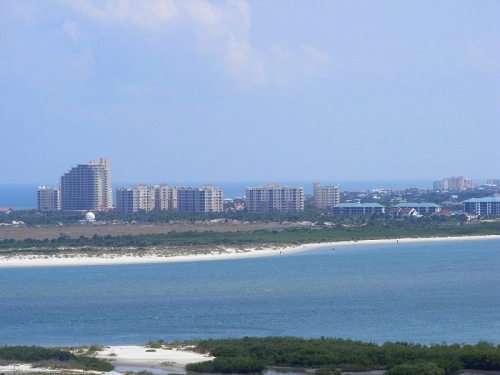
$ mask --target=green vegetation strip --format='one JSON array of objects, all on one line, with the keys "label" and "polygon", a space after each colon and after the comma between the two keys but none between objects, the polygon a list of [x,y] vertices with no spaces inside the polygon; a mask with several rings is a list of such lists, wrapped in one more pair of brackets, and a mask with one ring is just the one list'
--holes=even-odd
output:
[{"label": "green vegetation strip", "polygon": [[201,353],[209,353],[217,358],[213,360],[186,365],[186,371],[217,373],[258,373],[271,366],[284,367],[316,368],[316,375],[327,375],[340,374],[340,371],[352,371],[387,370],[386,375],[444,375],[455,374],[464,369],[487,370],[500,370],[500,347],[486,342],[480,342],[475,345],[454,344],[424,345],[404,342],[386,343],[382,345],[333,338],[305,339],[290,337],[276,337],[256,338],[247,337],[240,339],[205,340],[198,342],[195,350]]},{"label": "green vegetation strip", "polygon": [[290,228],[279,230],[264,230],[229,232],[197,231],[173,232],[158,234],[107,236],[80,237],[76,239],[59,238],[52,240],[42,240],[26,239],[17,241],[10,239],[0,241],[1,254],[8,255],[19,253],[23,250],[27,253],[50,255],[56,255],[60,248],[64,248],[64,253],[84,248],[88,252],[97,251],[101,248],[120,248],[133,247],[139,249],[146,249],[152,247],[174,247],[231,246],[256,247],[261,246],[298,245],[306,243],[314,243],[342,241],[402,238],[490,235],[500,235],[500,222],[481,222],[472,224],[440,222],[429,218],[422,218],[413,220],[370,220],[364,223],[350,224],[338,224],[334,226],[317,226],[305,228]]},{"label": "green vegetation strip", "polygon": [[70,351],[53,348],[48,348],[36,346],[0,346],[0,364],[11,364],[28,363],[33,365],[33,367],[47,367],[57,369],[75,369],[101,371],[103,372],[113,370],[113,366],[108,362],[92,356],[96,354],[90,350],[81,355],[77,355]]}]

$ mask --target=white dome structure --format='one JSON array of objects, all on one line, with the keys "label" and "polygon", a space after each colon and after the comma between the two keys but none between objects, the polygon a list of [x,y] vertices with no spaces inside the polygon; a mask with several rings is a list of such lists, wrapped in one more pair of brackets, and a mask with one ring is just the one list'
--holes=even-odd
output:
[{"label": "white dome structure", "polygon": [[95,221],[95,214],[91,212],[88,212],[85,216],[85,220],[90,222],[91,221]]}]

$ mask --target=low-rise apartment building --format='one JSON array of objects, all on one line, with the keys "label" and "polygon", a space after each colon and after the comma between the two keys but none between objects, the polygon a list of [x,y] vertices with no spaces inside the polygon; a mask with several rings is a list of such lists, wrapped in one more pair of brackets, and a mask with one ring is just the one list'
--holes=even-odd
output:
[{"label": "low-rise apartment building", "polygon": [[332,208],[332,213],[336,215],[360,215],[380,213],[385,213],[385,207],[377,203],[356,203],[341,203]]},{"label": "low-rise apartment building", "polygon": [[500,215],[500,197],[486,197],[484,198],[473,198],[466,200],[462,202],[463,206],[463,210],[469,214],[486,216],[487,215]]},{"label": "low-rise apartment building", "polygon": [[391,207],[398,208],[408,208],[415,209],[416,212],[421,215],[429,214],[433,214],[438,212],[441,211],[441,206],[438,205],[433,203],[420,203],[406,202],[402,202],[404,203],[400,203],[393,206]]}]

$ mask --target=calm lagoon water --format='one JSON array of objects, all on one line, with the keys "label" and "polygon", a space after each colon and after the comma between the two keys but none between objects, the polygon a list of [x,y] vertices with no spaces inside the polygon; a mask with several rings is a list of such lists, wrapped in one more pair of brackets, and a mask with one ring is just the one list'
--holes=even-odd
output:
[{"label": "calm lagoon water", "polygon": [[163,340],[279,335],[289,335],[305,337],[339,337],[381,343],[385,341],[410,341],[424,343],[459,342],[475,343],[481,339],[500,344],[500,239],[414,243],[363,244],[310,251],[262,258],[216,261],[131,265],[0,269],[0,344],[72,345],[105,344],[143,344],[151,340]]}]

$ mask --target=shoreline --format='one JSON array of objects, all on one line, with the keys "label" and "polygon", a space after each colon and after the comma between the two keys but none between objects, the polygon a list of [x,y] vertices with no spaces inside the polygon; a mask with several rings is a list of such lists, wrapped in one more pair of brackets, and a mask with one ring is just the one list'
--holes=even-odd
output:
[{"label": "shoreline", "polygon": [[[209,355],[197,353],[189,349],[192,347],[176,348],[151,348],[146,345],[123,345],[119,346],[105,346],[101,351],[97,352],[97,357],[109,361],[115,368],[114,372],[123,373],[127,371],[139,372],[144,370],[149,371],[152,369],[158,370],[155,374],[180,373],[185,373],[185,366],[189,363],[194,363],[211,360],[215,358]],[[60,369],[54,369],[43,367],[32,367],[32,365],[27,363],[22,364],[0,365],[0,373],[4,372],[29,373],[52,373],[56,374],[65,373],[82,373],[82,370]],[[85,371],[83,373],[102,374],[102,371]]]},{"label": "shoreline", "polygon": [[[122,345],[120,346],[105,346],[102,350],[97,353],[97,357],[108,361],[113,365],[115,369],[107,373],[99,371],[83,371],[83,373],[99,375],[97,374],[121,375],[127,372],[132,372],[137,373],[143,371],[147,371],[155,375],[182,374],[186,374],[185,366],[189,363],[195,363],[212,360],[216,358],[207,354],[202,354],[189,350],[193,347],[169,348],[151,348],[146,345]],[[19,364],[0,365],[0,372],[8,373],[12,372],[17,373],[43,373],[56,375],[61,373],[70,374],[81,374],[83,370],[71,369],[57,369],[45,367],[33,367],[28,363]],[[463,369],[460,374],[467,375],[500,375],[500,371],[490,370],[479,370]],[[347,371],[342,373],[346,375],[382,375],[386,373],[386,370],[367,370],[369,371],[355,372]],[[305,374],[310,373],[304,368],[294,368],[292,371],[293,375],[298,373]]]},{"label": "shoreline", "polygon": [[260,248],[254,248],[243,250],[228,248],[223,252],[199,254],[165,256],[164,254],[158,255],[147,254],[143,256],[137,255],[127,255],[107,254],[99,256],[89,256],[84,254],[52,256],[38,255],[17,255],[0,257],[0,268],[21,268],[67,266],[125,265],[130,264],[145,264],[201,261],[224,260],[276,256],[329,248],[340,248],[364,245],[431,242],[450,241],[463,241],[493,239],[500,239],[500,235],[481,235],[479,236],[441,237],[403,238],[351,241],[315,243],[291,246]]}]

